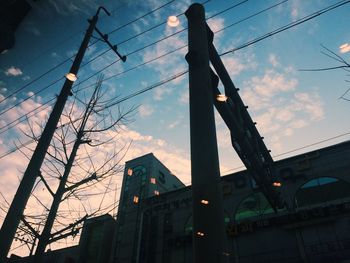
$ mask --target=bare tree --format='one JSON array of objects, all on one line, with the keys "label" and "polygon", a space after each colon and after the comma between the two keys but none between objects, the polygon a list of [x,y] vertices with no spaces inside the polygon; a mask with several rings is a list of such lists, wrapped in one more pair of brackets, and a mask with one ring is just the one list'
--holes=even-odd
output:
[{"label": "bare tree", "polygon": [[[320,52],[338,63],[338,65],[330,67],[319,68],[313,69],[302,69],[299,71],[316,71],[318,72],[323,71],[338,70],[340,69],[345,71],[348,73],[350,73],[350,63],[345,60],[345,59],[326,47],[322,45],[321,46],[325,50]],[[350,87],[338,98],[348,101],[350,101],[350,99],[346,97],[350,91]],[[345,80],[345,81],[350,83],[350,80]],[[348,75],[346,76],[350,76],[350,74],[346,74]]]},{"label": "bare tree", "polygon": [[[43,208],[43,214],[26,214],[23,218],[19,229],[21,234],[17,235],[17,239],[21,240],[25,235],[31,255],[37,241],[34,262],[40,262],[47,246],[63,238],[78,234],[82,224],[87,218],[114,211],[117,205],[114,201],[106,205],[106,195],[114,193],[116,189],[112,186],[114,177],[122,172],[121,161],[129,147],[131,142],[118,143],[118,138],[123,127],[129,123],[135,108],[133,107],[125,111],[119,107],[113,110],[108,106],[117,98],[105,99],[107,94],[102,88],[102,77],[100,77],[88,99],[78,99],[82,92],[76,93],[73,101],[62,116],[40,172],[32,196],[37,204]],[[50,206],[40,198],[41,192],[37,193],[35,188],[45,188],[50,195],[51,202]],[[38,141],[37,131],[30,125],[30,130],[25,134],[33,139]],[[77,106],[78,102],[83,104],[83,110]],[[59,205],[64,204],[64,209]],[[92,206],[91,202],[96,202]]]}]

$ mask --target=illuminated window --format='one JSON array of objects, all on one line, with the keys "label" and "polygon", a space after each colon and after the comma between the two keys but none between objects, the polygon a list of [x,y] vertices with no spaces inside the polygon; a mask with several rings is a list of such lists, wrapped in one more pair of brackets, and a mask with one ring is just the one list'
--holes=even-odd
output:
[{"label": "illuminated window", "polygon": [[156,184],[156,178],[153,178],[153,176],[150,180],[151,184]]},{"label": "illuminated window", "polygon": [[139,201],[139,197],[138,196],[134,196],[133,199],[133,201],[136,205]]},{"label": "illuminated window", "polygon": [[134,171],[130,168],[128,168],[127,172],[128,176],[132,176],[133,172]]},{"label": "illuminated window", "polygon": [[155,195],[159,195],[161,193],[159,191],[155,190],[154,193]]}]

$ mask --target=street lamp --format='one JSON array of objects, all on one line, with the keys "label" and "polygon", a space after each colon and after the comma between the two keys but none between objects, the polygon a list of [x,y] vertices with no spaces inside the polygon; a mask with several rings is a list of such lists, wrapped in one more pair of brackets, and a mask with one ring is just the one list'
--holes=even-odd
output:
[{"label": "street lamp", "polygon": [[65,76],[67,79],[73,82],[75,82],[77,80],[77,76],[73,73],[67,73]]},{"label": "street lamp", "polygon": [[178,26],[180,22],[177,16],[169,16],[167,20],[167,25],[171,27],[176,27]]}]

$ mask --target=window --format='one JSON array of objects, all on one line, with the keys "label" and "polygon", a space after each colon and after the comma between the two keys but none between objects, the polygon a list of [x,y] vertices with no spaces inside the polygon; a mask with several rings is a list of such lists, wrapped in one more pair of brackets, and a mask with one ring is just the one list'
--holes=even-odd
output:
[{"label": "window", "polygon": [[311,180],[300,187],[295,196],[295,204],[297,208],[310,206],[322,204],[333,201],[338,200],[346,199],[350,198],[349,184],[345,182],[332,177],[320,177],[315,179]]},{"label": "window", "polygon": [[128,168],[127,172],[128,176],[132,176],[133,172],[134,171],[130,168]]},{"label": "window", "polygon": [[139,197],[138,196],[134,196],[133,199],[133,201],[136,205],[139,201]]},{"label": "window", "polygon": [[151,185],[152,184],[156,184],[156,178],[152,178],[154,177],[150,178]]},{"label": "window", "polygon": [[[251,218],[258,218],[260,219],[267,215],[275,214],[273,209],[269,203],[266,198],[261,192],[257,192],[250,195],[241,202],[237,209],[235,216],[235,221],[239,221]],[[278,210],[278,211],[282,211],[286,209],[280,209],[282,210]]]},{"label": "window", "polygon": [[159,171],[159,177],[158,177],[160,182],[164,184],[165,182],[165,177],[164,173],[163,173]]}]

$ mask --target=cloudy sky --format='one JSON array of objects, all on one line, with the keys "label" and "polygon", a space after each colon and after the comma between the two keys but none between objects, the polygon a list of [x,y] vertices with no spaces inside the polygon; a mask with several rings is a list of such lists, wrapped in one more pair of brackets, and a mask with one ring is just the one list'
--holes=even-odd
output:
[{"label": "cloudy sky", "polygon": [[[325,71],[302,71],[302,69],[315,69],[342,66],[334,57],[338,55],[349,61],[350,41],[349,22],[350,4],[346,4],[294,27],[236,51],[225,53],[298,20],[343,1],[323,0],[304,1],[298,0],[268,0],[264,1],[252,0],[211,0],[204,3],[209,26],[216,32],[214,42],[219,54],[226,53],[222,58],[252,117],[276,160],[350,139],[350,96],[347,72],[341,69]],[[188,69],[184,57],[187,51],[187,20],[183,14],[193,1],[187,0],[158,0],[126,1],[103,1],[103,5],[113,14],[109,18],[101,11],[97,27],[105,33],[109,33],[109,40],[117,45],[120,53],[128,57],[124,64],[104,43],[93,38],[84,58],[73,92],[80,90],[89,91],[101,72],[106,80],[103,84],[106,94],[111,98],[122,99],[139,91],[156,85],[157,87],[118,104],[123,108],[138,107],[132,123],[124,127],[118,137],[119,144],[132,143],[122,162],[152,152],[176,175],[186,184],[190,183],[188,74],[166,81]],[[92,16],[100,2],[86,0],[68,1],[36,1],[32,9],[16,32],[16,46],[0,56],[0,158],[1,206],[6,211],[5,199],[10,202],[28,161],[27,157],[18,151],[4,155],[21,142],[27,142],[23,132],[28,130],[28,121],[34,125],[44,122],[63,83],[63,77],[71,65],[70,57],[74,56],[88,26],[86,19]],[[227,129],[217,113],[216,118],[221,173],[226,174],[241,168],[241,163],[232,148]],[[169,15],[177,15],[181,23],[176,27],[169,27],[165,22]],[[0,209],[0,223],[5,213]],[[115,184],[120,184],[120,175]],[[168,82],[158,86],[163,80]],[[303,148],[314,143],[312,147]]]}]

